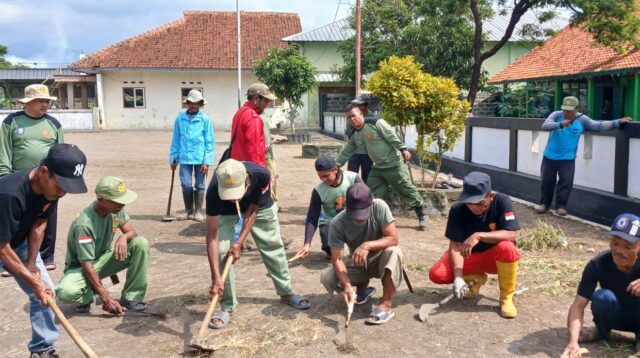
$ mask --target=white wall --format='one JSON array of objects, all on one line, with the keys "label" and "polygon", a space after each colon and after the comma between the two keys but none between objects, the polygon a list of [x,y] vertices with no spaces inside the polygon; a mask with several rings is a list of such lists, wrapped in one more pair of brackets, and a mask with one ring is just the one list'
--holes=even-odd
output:
[{"label": "white wall", "polygon": [[517,158],[517,171],[520,172],[536,176],[540,176],[540,170],[544,149],[548,140],[548,131],[532,131],[520,130],[518,133]]},{"label": "white wall", "polygon": [[[124,71],[102,71],[102,79],[104,95],[103,107],[104,111],[104,126],[109,129],[157,129],[172,128],[176,116],[181,109],[181,87],[202,87],[204,98],[208,101],[203,110],[211,118],[216,129],[230,130],[232,118],[238,107],[237,84],[237,73],[232,71],[222,72],[172,71]],[[122,87],[145,87],[145,108],[123,108]],[[242,94],[246,94],[246,88],[257,80],[254,74],[246,72],[242,75]],[[246,102],[246,96],[242,97],[242,103]]]},{"label": "white wall", "polygon": [[[463,131],[460,138],[456,142],[454,149],[451,151],[445,152],[444,156],[464,160],[465,138],[465,132]],[[414,125],[408,127],[405,137],[405,143],[409,149],[416,149],[417,145],[416,143],[418,137],[417,132]],[[432,146],[431,150],[435,152],[435,146]]]},{"label": "white wall", "polygon": [[[614,188],[615,142],[615,137],[595,136],[583,135],[580,139],[576,155],[576,167],[575,171],[574,184],[606,191],[613,192]],[[592,148],[584,145],[588,140],[592,140]],[[592,154],[589,160],[589,150]]]},{"label": "white wall", "polygon": [[628,190],[627,194],[632,197],[640,199],[640,139],[630,139],[629,161],[628,186]]},{"label": "white wall", "polygon": [[[57,119],[61,123],[63,130],[90,130],[94,128],[94,122],[93,111],[89,109],[59,110],[51,109],[47,113]],[[10,113],[17,112],[14,110],[0,110],[0,121],[4,120]]]},{"label": "white wall", "polygon": [[490,165],[506,169],[509,169],[509,131],[507,130],[487,128],[478,127],[474,127],[472,133],[472,161],[473,163]]}]

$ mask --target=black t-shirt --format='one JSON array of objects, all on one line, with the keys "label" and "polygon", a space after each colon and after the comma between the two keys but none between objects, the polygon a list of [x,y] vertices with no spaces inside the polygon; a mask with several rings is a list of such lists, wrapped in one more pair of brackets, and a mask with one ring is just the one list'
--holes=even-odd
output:
[{"label": "black t-shirt", "polygon": [[599,282],[601,288],[611,290],[618,299],[622,306],[632,307],[636,308],[639,302],[640,298],[632,295],[625,290],[631,282],[640,278],[640,259],[636,261],[630,272],[622,272],[616,267],[612,257],[611,251],[608,250],[601,253],[589,261],[583,272],[582,278],[578,287],[577,294],[587,299],[590,299]]},{"label": "black t-shirt", "polygon": [[25,241],[36,219],[48,219],[52,209],[58,201],[50,202],[42,195],[36,195],[33,191],[29,179],[29,174],[32,169],[26,169],[0,177],[0,242],[10,242],[12,248],[17,247]]},{"label": "black t-shirt", "polygon": [[[250,204],[256,204],[260,210],[271,207],[273,204],[270,191],[270,174],[268,170],[258,164],[251,162],[242,162],[246,169],[248,174],[251,179],[251,183],[240,201],[240,206],[241,212],[245,212]],[[229,215],[237,215],[237,210],[234,201],[222,200],[219,195],[217,177],[214,173],[206,194],[206,213],[208,216]]]},{"label": "black t-shirt", "polygon": [[[448,239],[457,242],[463,242],[475,232],[488,232],[500,230],[518,231],[520,227],[510,198],[506,194],[496,193],[494,198],[486,212],[482,215],[478,216],[473,214],[465,204],[460,202],[455,203],[450,209],[445,234]],[[488,250],[496,244],[480,242],[472,249],[472,252],[482,252]]]}]

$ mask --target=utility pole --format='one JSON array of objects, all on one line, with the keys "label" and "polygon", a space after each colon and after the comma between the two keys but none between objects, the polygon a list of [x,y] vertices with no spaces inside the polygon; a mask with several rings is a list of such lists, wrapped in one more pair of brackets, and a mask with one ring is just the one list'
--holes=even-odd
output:
[{"label": "utility pole", "polygon": [[361,0],[356,0],[356,28],[355,51],[355,91],[356,95],[360,93],[361,87]]},{"label": "utility pole", "polygon": [[237,30],[237,67],[238,101],[238,108],[240,108],[242,104],[241,83],[241,26],[240,17],[239,4],[239,0],[236,0]]}]

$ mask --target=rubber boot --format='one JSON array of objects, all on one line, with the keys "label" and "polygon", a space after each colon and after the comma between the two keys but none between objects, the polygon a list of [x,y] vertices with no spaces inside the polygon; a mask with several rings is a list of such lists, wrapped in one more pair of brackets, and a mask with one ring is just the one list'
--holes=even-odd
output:
[{"label": "rubber boot", "polygon": [[425,230],[427,226],[427,218],[424,212],[422,205],[413,208],[418,218],[418,229],[423,230]]},{"label": "rubber boot", "polygon": [[198,222],[204,222],[204,217],[202,213],[202,209],[204,198],[205,192],[203,191],[195,191],[194,194],[195,199],[194,214],[194,220]]},{"label": "rubber boot", "polygon": [[505,318],[515,318],[517,315],[517,311],[512,299],[515,291],[516,285],[518,265],[518,261],[511,263],[507,263],[499,261],[496,261],[498,280],[500,291],[500,297],[501,315]]},{"label": "rubber boot", "polygon": [[177,220],[183,220],[192,219],[194,211],[193,206],[194,204],[193,191],[191,190],[187,191],[182,192],[184,204],[185,204],[185,211],[182,213],[178,213],[176,217]]},{"label": "rubber boot", "polygon": [[463,275],[463,278],[467,283],[474,279],[478,282],[470,288],[468,292],[463,297],[469,299],[476,297],[479,293],[480,287],[486,283],[488,277],[486,273],[480,273],[476,274]]}]

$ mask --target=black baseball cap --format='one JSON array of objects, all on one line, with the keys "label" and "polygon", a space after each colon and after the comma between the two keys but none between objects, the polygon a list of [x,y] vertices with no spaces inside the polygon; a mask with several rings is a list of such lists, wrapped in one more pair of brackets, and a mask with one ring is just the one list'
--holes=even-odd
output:
[{"label": "black baseball cap", "polygon": [[373,196],[368,186],[363,183],[357,183],[347,187],[346,198],[346,215],[349,220],[365,220],[369,218],[373,200]]},{"label": "black baseball cap", "polygon": [[468,203],[479,203],[491,190],[491,179],[486,173],[478,172],[472,172],[463,177],[463,189],[458,199],[459,202]]},{"label": "black baseball cap", "polygon": [[352,105],[358,105],[368,103],[372,102],[371,101],[371,97],[369,93],[362,92],[364,93],[359,93],[351,102]]},{"label": "black baseball cap", "polygon": [[336,165],[335,159],[332,157],[327,155],[323,155],[323,156],[318,157],[315,162],[315,167],[316,171],[321,171],[332,170]]},{"label": "black baseball cap", "polygon": [[628,213],[624,213],[616,217],[613,222],[609,234],[623,239],[632,244],[640,241],[640,218],[633,214]]},{"label": "black baseball cap", "polygon": [[86,158],[83,152],[75,145],[63,143],[57,143],[52,146],[42,163],[54,175],[59,186],[67,193],[73,194],[78,193],[87,193],[87,187],[84,181],[83,176],[86,164]]}]

